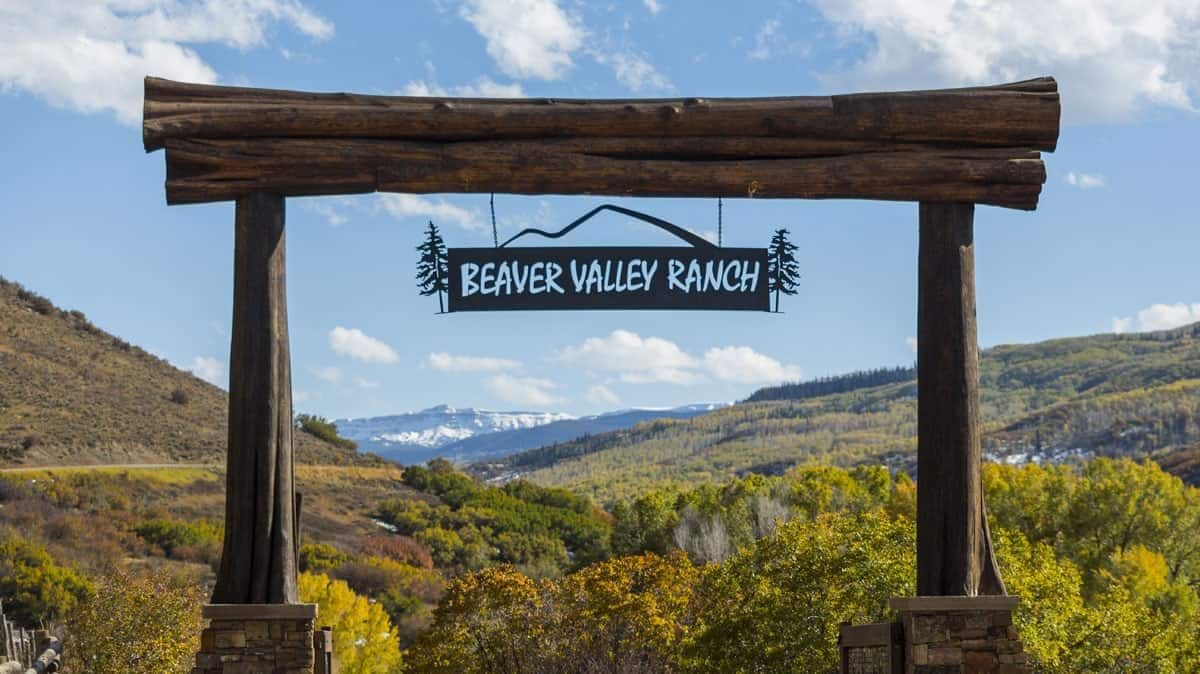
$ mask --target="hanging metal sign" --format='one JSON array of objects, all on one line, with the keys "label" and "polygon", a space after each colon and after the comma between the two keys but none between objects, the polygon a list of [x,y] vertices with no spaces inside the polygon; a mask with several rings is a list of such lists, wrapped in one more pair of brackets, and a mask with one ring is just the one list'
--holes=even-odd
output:
[{"label": "hanging metal sign", "polygon": [[[424,278],[436,277],[434,285],[445,287],[447,312],[524,310],[629,309],[770,311],[771,273],[767,248],[722,248],[676,225],[645,214],[611,205],[598,207],[555,234],[536,229],[527,229],[495,248],[446,248],[444,262],[427,254],[439,264],[426,265]],[[508,247],[513,241],[529,234],[558,239],[603,210],[615,211],[655,225],[684,240],[689,246],[631,247]],[[424,255],[438,247],[428,242],[421,249]]]}]

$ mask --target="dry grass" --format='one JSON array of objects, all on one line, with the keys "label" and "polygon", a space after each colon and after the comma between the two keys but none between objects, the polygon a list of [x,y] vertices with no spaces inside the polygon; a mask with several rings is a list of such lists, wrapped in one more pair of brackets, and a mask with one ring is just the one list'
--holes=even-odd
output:
[{"label": "dry grass", "polygon": [[[0,277],[0,466],[41,466],[95,464],[223,464],[226,444],[227,398],[226,392],[92,325],[80,311],[63,311],[34,293]],[[342,449],[299,432],[295,439],[298,462],[320,464],[379,464],[379,460]]]}]

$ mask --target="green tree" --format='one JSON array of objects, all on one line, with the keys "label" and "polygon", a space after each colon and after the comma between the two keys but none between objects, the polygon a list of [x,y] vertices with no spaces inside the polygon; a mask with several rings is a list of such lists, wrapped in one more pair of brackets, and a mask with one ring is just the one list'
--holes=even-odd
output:
[{"label": "green tree", "polygon": [[797,293],[796,287],[800,279],[799,266],[794,254],[798,247],[788,239],[789,230],[781,228],[775,231],[768,249],[768,268],[769,292],[774,293],[775,299],[775,312],[779,312],[780,300],[780,294],[793,295]]},{"label": "green tree", "polygon": [[429,221],[424,242],[418,246],[417,250],[420,254],[417,267],[417,278],[421,296],[427,296],[437,294],[439,303],[439,313],[444,313],[443,293],[447,293],[449,273],[445,244],[435,224]]},{"label": "green tree", "polygon": [[692,654],[698,672],[742,672],[753,662],[756,672],[831,672],[837,664],[837,633],[839,624],[881,621],[889,597],[912,595],[915,575],[915,530],[911,522],[874,511],[859,515],[844,513],[819,515],[814,521],[792,521],[781,525],[773,536],[759,540],[720,566],[710,567],[699,589],[698,628]]}]

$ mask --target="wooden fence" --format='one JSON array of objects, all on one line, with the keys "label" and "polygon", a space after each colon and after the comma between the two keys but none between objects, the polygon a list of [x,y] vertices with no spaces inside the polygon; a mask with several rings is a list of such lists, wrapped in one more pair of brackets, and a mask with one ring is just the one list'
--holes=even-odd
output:
[{"label": "wooden fence", "polygon": [[45,674],[59,671],[63,643],[56,637],[52,636],[45,630],[31,630],[19,627],[5,617],[2,603],[0,603],[0,674]]}]

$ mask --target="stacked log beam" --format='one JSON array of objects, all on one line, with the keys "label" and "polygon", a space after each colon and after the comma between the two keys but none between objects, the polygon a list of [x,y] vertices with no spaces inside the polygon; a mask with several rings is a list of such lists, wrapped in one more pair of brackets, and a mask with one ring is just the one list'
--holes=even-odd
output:
[{"label": "stacked log beam", "polygon": [[1061,107],[1056,82],[1048,78],[992,87],[840,96],[733,99],[574,100],[425,98],[324,94],[188,84],[146,78],[143,136],[146,151],[166,148],[168,204],[229,200],[257,190],[285,196],[366,193],[373,191],[719,197],[834,198],[972,202],[1024,209],[1035,209],[1046,174],[1039,152],[1056,148]]}]

